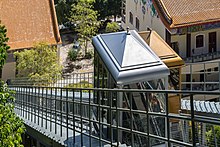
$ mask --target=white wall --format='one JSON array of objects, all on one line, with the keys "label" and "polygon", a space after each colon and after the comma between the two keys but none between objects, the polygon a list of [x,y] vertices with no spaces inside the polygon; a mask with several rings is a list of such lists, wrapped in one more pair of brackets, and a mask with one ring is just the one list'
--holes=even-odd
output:
[{"label": "white wall", "polygon": [[[194,56],[202,54],[207,54],[209,51],[209,33],[212,32],[216,32],[216,36],[217,44],[216,49],[217,47],[217,51],[220,51],[220,28],[218,29],[214,29],[210,30],[202,31],[191,33],[191,55]],[[178,42],[179,46],[179,55],[184,58],[186,57],[186,47],[187,49],[186,42],[186,35],[172,35],[171,40],[171,42]],[[198,48],[196,48],[196,36],[198,35],[204,35],[204,47]],[[192,49],[194,49],[194,53],[193,55]]]},{"label": "white wall", "polygon": [[172,35],[171,38],[171,42],[178,42],[179,48],[179,54],[182,58],[185,57],[186,57],[186,47],[187,49],[186,42],[186,35]]},{"label": "white wall", "polygon": [[[216,32],[217,47],[216,47],[218,52],[219,50],[220,52],[220,29],[211,29],[213,30],[201,31],[193,33],[191,33],[191,49],[194,49],[194,55],[197,55],[209,53],[209,33],[212,32]],[[196,48],[196,36],[198,35],[204,35],[204,47],[198,48]]]},{"label": "white wall", "polygon": [[[135,26],[136,22],[136,17],[139,19],[140,25],[139,31],[146,31],[147,27],[147,26],[151,28],[157,32],[164,40],[165,38],[165,27],[160,19],[156,16],[153,16],[152,18],[151,12],[151,8],[147,8],[147,4],[143,5],[142,1],[140,0],[136,4],[135,0],[127,0],[126,3],[126,23],[122,23],[122,27],[126,30],[126,29],[128,25],[130,29],[134,29],[134,30],[138,31]],[[129,21],[129,12],[132,12],[133,16],[133,26]],[[146,12],[144,15],[142,11],[142,6],[144,6],[146,11]]]},{"label": "white wall", "polygon": [[[160,18],[156,16],[153,16],[152,18],[151,12],[151,8],[148,8],[147,10],[147,5],[144,5],[146,12],[147,13],[143,14],[142,9],[143,4],[141,0],[137,0],[138,1],[138,3],[135,2],[136,0],[130,0],[126,0],[126,23],[122,23],[122,27],[126,30],[126,29],[128,25],[130,29],[134,29],[137,30],[135,27],[135,18],[138,17],[140,22],[140,27],[139,31],[145,31],[147,27],[148,26],[152,28],[154,30],[165,40],[165,27]],[[193,48],[195,53],[190,55],[196,55],[208,53],[208,33],[211,32],[217,32],[217,51],[220,51],[220,28],[218,29],[214,29],[210,30],[191,33],[191,52]],[[171,38],[171,42],[178,42],[179,46],[179,55],[183,58],[187,57],[186,56],[186,47],[187,49],[186,40],[186,35],[172,35]],[[202,48],[195,49],[195,36],[199,34],[204,34],[205,38],[205,46]],[[129,12],[132,12],[133,16],[133,26],[129,21]]]},{"label": "white wall", "polygon": [[4,67],[3,65],[2,74],[2,80],[6,81],[7,79],[11,79],[15,78],[16,64],[16,62],[11,62],[9,63],[5,63]]}]

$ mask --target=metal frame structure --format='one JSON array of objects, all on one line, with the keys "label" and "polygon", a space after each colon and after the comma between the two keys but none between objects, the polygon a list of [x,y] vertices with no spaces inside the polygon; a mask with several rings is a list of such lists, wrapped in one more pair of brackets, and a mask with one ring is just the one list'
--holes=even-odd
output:
[{"label": "metal frame structure", "polygon": [[[158,57],[135,30],[127,30],[127,32],[119,32],[115,33],[103,34],[97,36],[93,38],[93,44],[95,48],[95,69],[94,74],[95,78],[94,80],[96,88],[104,88],[135,89],[168,89],[168,80],[169,70],[163,62]],[[121,106],[125,105],[125,107],[130,108],[130,107],[142,110],[150,109],[152,111],[160,112],[165,108],[164,103],[166,102],[165,95],[143,94],[130,95],[126,93],[119,93],[119,97],[118,101],[111,102],[107,100],[102,100],[102,103],[108,105],[117,106],[115,105]],[[101,117],[106,117],[106,122],[111,122],[118,119],[121,126],[128,126],[131,118],[138,122],[134,122],[134,128],[138,129],[142,127],[142,131],[147,130],[142,126],[146,126],[146,116],[139,114],[132,114],[121,112],[120,118],[111,117],[107,115]],[[160,136],[164,136],[167,132],[160,128],[165,125],[160,123],[166,122],[163,118],[156,118],[152,117],[150,120],[151,131],[155,133]],[[120,133],[116,140],[122,142],[129,142],[122,136],[127,136],[128,132],[120,132]],[[94,103],[98,103],[100,101],[100,97],[105,97],[105,94],[99,95],[95,93]],[[95,118],[102,114],[106,114],[107,112],[101,110],[95,109]],[[106,139],[111,136],[111,132],[109,126],[106,129]],[[144,140],[139,137],[134,139],[140,143]],[[146,105],[146,101],[150,101],[151,105],[149,107]],[[98,131],[100,126],[94,124]],[[155,144],[161,143],[162,142],[151,141]],[[117,114],[113,113],[112,115],[114,116]],[[132,103],[128,100],[131,99]],[[107,82],[110,80],[111,82]]]},{"label": "metal frame structure", "polygon": [[[16,91],[15,111],[25,122],[28,125],[63,145],[72,146],[120,146],[121,144],[135,146],[152,146],[152,140],[163,142],[165,146],[201,146],[198,137],[198,127],[196,124],[201,123],[205,125],[216,126],[220,126],[219,118],[215,117],[208,117],[201,114],[196,114],[194,110],[194,102],[193,100],[196,95],[215,95],[219,96],[220,92],[182,91],[154,90],[115,89],[102,89],[96,88],[92,89],[73,89],[69,88],[47,87],[25,86],[15,86],[11,85],[10,88]],[[160,112],[153,112],[148,109],[144,110],[137,109],[133,107],[127,107],[123,105],[111,105],[114,103],[106,104],[101,102],[107,99],[112,102],[119,101],[120,93],[126,93],[129,95],[157,93],[164,93],[167,98],[169,94],[180,94],[184,95],[186,94],[190,95],[190,109],[187,113],[182,112],[178,114],[168,113],[169,102],[165,104],[166,109],[164,113]],[[184,134],[188,133],[188,138],[184,140],[175,139],[171,134],[172,129],[169,122],[172,118],[180,121],[184,121],[191,125],[186,128],[181,130]],[[137,120],[132,117],[129,120],[130,123],[126,126],[121,125],[119,120],[123,114],[128,113],[134,115],[138,114],[146,116],[146,129],[144,132],[142,128],[135,127],[134,124]],[[163,117],[166,123],[164,123],[166,132],[165,136],[159,136],[150,131],[149,123],[150,117]],[[100,95],[98,103],[94,103],[93,100],[94,93]],[[120,142],[120,134],[127,134],[122,138],[128,138],[127,142]],[[112,120],[115,116],[115,121],[106,121],[103,116],[109,116]],[[98,117],[94,118],[93,111],[95,107],[98,111]],[[107,127],[111,133],[111,136],[105,137]],[[99,126],[99,133],[94,127],[94,123]],[[149,108],[150,103],[146,100],[146,104]],[[129,97],[130,104],[132,104],[132,98]],[[105,92],[106,96],[101,97]],[[106,114],[100,113],[104,111]],[[87,90],[86,94],[83,93]]]},{"label": "metal frame structure", "polygon": [[[93,38],[93,45],[95,46],[94,75],[94,88],[81,88],[67,87],[68,83],[64,82],[63,88],[59,87],[55,82],[49,83],[35,83],[23,80],[25,85],[15,81],[11,81],[10,88],[16,91],[15,111],[25,122],[25,124],[48,137],[66,146],[102,146],[106,147],[111,146],[151,146],[155,147],[164,146],[202,146],[211,145],[218,146],[220,143],[216,140],[215,127],[220,125],[218,114],[212,116],[196,112],[197,108],[195,99],[197,96],[212,95],[220,97],[220,92],[209,92],[168,90],[168,76],[170,71],[161,60],[163,58],[172,68],[179,67],[170,62],[179,57],[174,56],[159,57],[150,49],[156,44],[148,46],[145,41],[139,36],[137,32],[127,30],[127,32],[122,32],[99,35]],[[168,109],[174,104],[168,102],[171,95],[181,96],[188,96],[186,107],[183,111],[172,112]],[[213,131],[215,144],[211,144],[203,135],[208,131]],[[88,73],[88,80],[90,83],[91,77]],[[178,124],[175,127],[173,121]],[[87,76],[79,79],[80,81]]]},{"label": "metal frame structure", "polygon": [[[184,65],[184,62],[178,54],[154,31],[152,30],[148,31],[143,31],[138,33],[149,46],[155,53],[166,65],[168,67],[170,71],[169,79],[169,88],[167,89],[180,90],[181,88],[181,69]],[[180,109],[180,102],[181,96],[179,95],[169,95],[169,103],[173,106],[169,108],[169,111],[177,114]]]}]

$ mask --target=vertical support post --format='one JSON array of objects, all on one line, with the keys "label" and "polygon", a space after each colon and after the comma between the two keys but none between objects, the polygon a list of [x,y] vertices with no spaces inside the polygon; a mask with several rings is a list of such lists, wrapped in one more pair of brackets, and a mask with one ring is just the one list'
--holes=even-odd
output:
[{"label": "vertical support post", "polygon": [[183,141],[189,143],[189,129],[188,120],[182,120],[182,126],[183,132],[182,130]]},{"label": "vertical support post", "polygon": [[165,90],[168,90],[169,83],[168,82],[168,77],[165,77],[164,81],[165,80],[164,86],[165,84]]},{"label": "vertical support post", "polygon": [[214,137],[215,147],[217,147],[218,146],[216,136],[215,130],[213,125],[212,127],[212,131],[214,135]]},{"label": "vertical support post", "polygon": [[[167,138],[168,142],[167,144],[166,142],[167,146],[171,146],[169,139],[170,141],[170,125],[168,116],[169,114],[169,97],[167,92],[165,95],[165,111],[166,115],[165,122],[165,135]],[[168,77],[165,77],[165,81],[164,86],[165,84],[165,90],[168,90],[168,84],[169,86],[168,81]]]},{"label": "vertical support post", "polygon": [[[219,92],[220,90],[220,71],[219,73],[220,69],[220,60],[218,63],[218,78],[219,84],[218,82],[219,86]],[[220,95],[219,97],[219,102],[220,100]]]},{"label": "vertical support post", "polygon": [[[68,94],[69,92],[67,88],[66,90],[66,97],[65,101],[66,109],[66,133],[67,137],[66,135],[67,138],[66,139],[70,138],[69,137],[69,116],[68,118],[69,110],[69,105],[68,101],[69,97]],[[82,109],[81,110],[82,112]]]},{"label": "vertical support post", "polygon": [[[118,95],[118,105],[117,103],[118,108],[122,108],[123,104],[123,92],[119,92]],[[117,112],[119,116],[118,117],[118,124],[121,128],[122,126],[122,120],[123,122],[122,113],[124,112],[118,112],[120,113]],[[117,128],[118,130],[117,129],[118,133],[118,142],[122,142],[122,132],[118,129],[120,128]],[[124,87],[121,85],[119,85],[118,88],[121,89]],[[118,109],[117,111],[119,111]]]},{"label": "vertical support post", "polygon": [[206,144],[206,123],[202,123],[202,129],[201,127],[202,131],[201,129],[202,133],[202,146],[205,146]]},{"label": "vertical support post", "polygon": [[75,146],[76,141],[75,136],[76,136],[75,133],[75,128],[76,130],[75,123],[76,125],[75,120],[75,89],[71,89],[73,90],[72,95],[72,109],[73,113],[72,111],[73,115],[72,113],[73,117],[73,120],[72,118],[73,124],[73,145]]},{"label": "vertical support post", "polygon": [[192,68],[192,64],[190,64],[190,90],[192,91],[193,90],[192,85],[192,71],[193,73]]},{"label": "vertical support post", "polygon": [[168,141],[167,146],[171,147],[169,146],[171,146],[170,139],[170,127],[171,127],[168,115],[169,115],[169,111],[168,106],[169,108],[168,101],[168,97],[169,99],[168,94],[167,92],[165,97],[166,99],[166,107],[165,114],[166,112],[165,125],[165,134],[166,136]]},{"label": "vertical support post", "polygon": [[190,94],[190,101],[191,113],[191,117],[192,131],[192,145],[195,147],[196,145],[196,137],[195,134],[196,136],[195,132],[196,134],[195,129],[194,112],[194,107],[193,94]]},{"label": "vertical support post", "polygon": [[[203,63],[204,73],[204,91],[206,91],[206,68],[205,63]],[[206,96],[204,94],[204,100],[206,100]]]}]

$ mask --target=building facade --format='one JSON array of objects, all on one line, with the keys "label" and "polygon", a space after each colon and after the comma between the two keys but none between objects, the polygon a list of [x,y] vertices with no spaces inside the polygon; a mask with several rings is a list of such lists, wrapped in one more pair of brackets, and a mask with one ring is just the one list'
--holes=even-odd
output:
[{"label": "building facade", "polygon": [[124,0],[122,6],[122,27],[125,29],[128,25],[132,29],[139,31],[143,31],[149,28],[153,29],[183,58],[191,57],[196,56],[203,55],[220,51],[220,5],[219,0],[196,1],[194,0],[129,0]]},{"label": "building facade", "polygon": [[51,45],[56,45],[60,43],[60,38],[57,21],[54,4],[54,0],[40,0],[42,1],[34,0],[31,1],[27,0],[19,0],[21,1],[13,0],[0,0],[0,19],[2,24],[6,26],[7,30],[7,35],[9,38],[8,46],[9,44],[10,48],[8,51],[8,57],[6,63],[2,69],[2,73],[0,78],[5,81],[8,79],[15,78],[16,74],[16,62],[13,56],[13,52],[27,49],[31,49],[36,43],[41,42],[45,42]]}]

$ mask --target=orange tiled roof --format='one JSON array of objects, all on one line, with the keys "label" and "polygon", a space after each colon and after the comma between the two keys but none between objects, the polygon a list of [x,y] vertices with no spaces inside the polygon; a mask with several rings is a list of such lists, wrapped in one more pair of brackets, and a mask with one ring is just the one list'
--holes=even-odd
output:
[{"label": "orange tiled roof", "polygon": [[166,42],[154,31],[150,32],[151,31],[142,31],[144,32],[139,32],[139,34],[144,40],[151,48],[162,61],[170,68],[175,67],[179,67],[184,65],[184,61],[181,58]]},{"label": "orange tiled roof", "polygon": [[220,21],[220,0],[153,0],[154,5],[159,13],[160,16],[162,16],[162,20],[168,28],[175,28],[189,26],[214,22],[216,22]]},{"label": "orange tiled roof", "polygon": [[33,47],[33,45],[37,42],[44,41],[49,43],[50,44],[57,44],[60,40],[60,39],[56,17],[55,9],[53,0],[0,0],[0,17],[1,23],[5,25],[8,31],[7,35],[9,38],[9,43],[7,43],[11,46],[10,50]]}]

